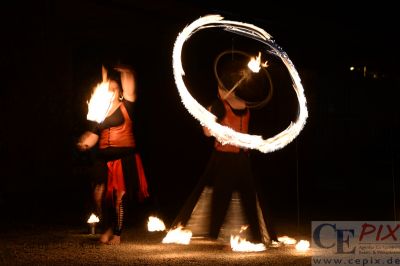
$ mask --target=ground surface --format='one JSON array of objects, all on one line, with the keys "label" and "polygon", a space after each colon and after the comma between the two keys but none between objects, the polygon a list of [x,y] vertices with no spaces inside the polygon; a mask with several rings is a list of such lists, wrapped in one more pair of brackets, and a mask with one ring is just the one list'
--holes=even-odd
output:
[{"label": "ground surface", "polygon": [[0,265],[311,265],[312,251],[302,253],[296,251],[293,246],[285,246],[277,248],[269,248],[265,251],[259,252],[235,252],[229,249],[224,243],[201,239],[192,239],[189,245],[165,244],[160,243],[166,234],[165,232],[148,232],[144,229],[132,228],[127,228],[124,232],[122,245],[116,246],[97,244],[98,235],[91,235],[85,226],[45,226],[26,225],[22,226],[16,226],[0,232]]}]

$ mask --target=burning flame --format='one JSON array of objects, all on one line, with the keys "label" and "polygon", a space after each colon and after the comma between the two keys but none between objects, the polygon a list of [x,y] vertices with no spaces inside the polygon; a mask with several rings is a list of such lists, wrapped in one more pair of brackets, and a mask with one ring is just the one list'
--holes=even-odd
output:
[{"label": "burning flame", "polygon": [[[244,252],[255,252],[267,250],[264,244],[262,243],[255,244],[248,241],[244,238],[240,237],[239,235],[235,236],[231,235],[230,241],[231,247],[233,251]],[[241,233],[249,227],[246,225],[242,226],[239,232],[239,234]]]},{"label": "burning flame", "polygon": [[157,231],[164,231],[166,229],[165,226],[164,222],[158,218],[153,216],[149,216],[147,226],[148,227],[148,231],[152,232]]},{"label": "burning flame", "polygon": [[251,58],[251,59],[248,64],[248,67],[254,72],[258,73],[262,66],[263,67],[268,67],[268,61],[264,62],[266,63],[261,64],[261,52],[259,52],[258,56],[255,58]]},{"label": "burning flame", "polygon": [[281,242],[286,245],[293,245],[297,243],[297,239],[296,241],[295,239],[288,236],[281,236],[283,237],[278,237],[278,241]]},{"label": "burning flame", "polygon": [[112,102],[115,93],[109,90],[109,81],[104,81],[98,84],[95,88],[93,92],[90,100],[88,103],[88,110],[87,119],[93,121],[100,123],[104,120],[108,112]]},{"label": "burning flame", "polygon": [[278,237],[278,241],[286,245],[292,245],[296,244],[295,247],[296,250],[299,251],[306,251],[309,249],[310,245],[309,241],[305,240],[302,240],[298,241],[293,238],[286,236],[281,236],[283,237]]},{"label": "burning flame", "polygon": [[[186,109],[199,121],[201,125],[207,127],[212,135],[222,144],[230,144],[241,147],[253,149],[257,149],[264,153],[272,152],[284,147],[295,139],[299,134],[305,125],[308,114],[304,92],[299,75],[293,64],[286,53],[278,46],[267,32],[260,28],[250,24],[234,21],[224,20],[220,15],[210,15],[200,18],[190,24],[179,33],[174,45],[173,52],[173,70],[176,85],[182,101]],[[276,135],[264,140],[262,136],[256,135],[244,134],[222,125],[216,121],[216,117],[193,98],[186,87],[183,77],[185,75],[181,58],[182,51],[184,44],[193,34],[201,29],[207,29],[214,27],[222,27],[229,28],[229,31],[247,35],[252,38],[266,44],[273,50],[273,54],[279,57],[287,68],[292,80],[292,85],[297,97],[299,105],[299,110],[297,120],[290,123],[286,129]]]},{"label": "burning flame", "polygon": [[168,231],[167,235],[163,238],[162,243],[170,243],[183,244],[188,245],[190,242],[192,236],[192,232],[189,230],[185,229],[181,226],[176,227],[178,228]]},{"label": "burning flame", "polygon": [[87,223],[95,223],[99,222],[99,218],[94,214],[92,213],[88,220],[87,219]]},{"label": "burning flame", "polygon": [[309,241],[305,240],[300,240],[296,245],[296,247],[295,245],[296,250],[301,251],[305,251],[309,250],[310,246],[310,245]]},{"label": "burning flame", "polygon": [[263,243],[259,243],[255,244],[250,242],[245,239],[240,237],[241,236],[235,236],[231,235],[230,242],[231,247],[233,251],[242,252],[257,252],[266,250],[266,248],[264,244]]}]

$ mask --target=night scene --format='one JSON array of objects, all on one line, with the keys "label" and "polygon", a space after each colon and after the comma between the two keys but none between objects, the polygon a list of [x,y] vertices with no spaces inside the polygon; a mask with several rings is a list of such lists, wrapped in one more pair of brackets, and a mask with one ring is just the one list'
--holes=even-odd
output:
[{"label": "night scene", "polygon": [[120,0],[44,1],[2,3],[0,16],[2,33],[0,68],[3,80],[0,93],[3,128],[0,142],[2,169],[0,176],[0,265],[375,265],[400,264],[400,115],[397,99],[400,95],[398,21],[394,4],[337,2],[317,4],[263,1],[206,1],[158,0],[140,1]]}]

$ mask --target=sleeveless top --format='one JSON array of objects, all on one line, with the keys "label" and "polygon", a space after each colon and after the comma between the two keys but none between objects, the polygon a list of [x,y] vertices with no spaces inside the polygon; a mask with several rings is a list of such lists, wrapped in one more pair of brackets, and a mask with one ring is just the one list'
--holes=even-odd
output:
[{"label": "sleeveless top", "polygon": [[[225,101],[223,101],[224,106],[226,113],[225,111],[225,116],[222,118],[220,123],[225,126],[227,126],[238,132],[243,133],[248,133],[248,127],[250,115],[250,113],[248,109],[244,110],[243,109],[244,113],[239,115],[234,113],[231,106]],[[223,145],[219,142],[215,140],[214,147],[217,151],[228,152],[238,153],[243,149],[241,148],[233,145],[227,144]]]}]

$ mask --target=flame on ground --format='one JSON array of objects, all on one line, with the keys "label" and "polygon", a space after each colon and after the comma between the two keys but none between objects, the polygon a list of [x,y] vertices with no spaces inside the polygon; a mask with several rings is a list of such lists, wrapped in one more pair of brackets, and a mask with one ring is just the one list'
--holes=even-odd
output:
[{"label": "flame on ground", "polygon": [[281,242],[286,245],[293,245],[297,243],[297,239],[296,241],[295,239],[288,236],[281,236],[283,237],[278,237],[278,241]]},{"label": "flame on ground", "polygon": [[88,220],[87,219],[87,223],[95,223],[99,222],[99,218],[94,214],[92,213]]},{"label": "flame on ground", "polygon": [[169,231],[168,231],[167,235],[163,238],[162,243],[166,244],[169,243],[183,244],[188,245],[190,242],[192,236],[192,232],[189,230],[185,229],[184,230],[182,226],[178,226],[178,227]]},{"label": "flame on ground", "polygon": [[240,237],[241,236],[235,236],[231,235],[230,242],[231,248],[233,251],[242,252],[257,252],[266,250],[266,248],[264,244],[262,243],[256,243],[258,244],[252,243],[250,242],[245,239]]},{"label": "flame on ground", "polygon": [[164,222],[160,219],[154,216],[149,216],[147,226],[149,232],[160,231],[164,231],[166,228]]},{"label": "flame on ground", "polygon": [[310,245],[309,241],[305,240],[300,240],[296,245],[296,247],[295,245],[296,250],[301,251],[305,251],[309,250],[310,246]]}]

